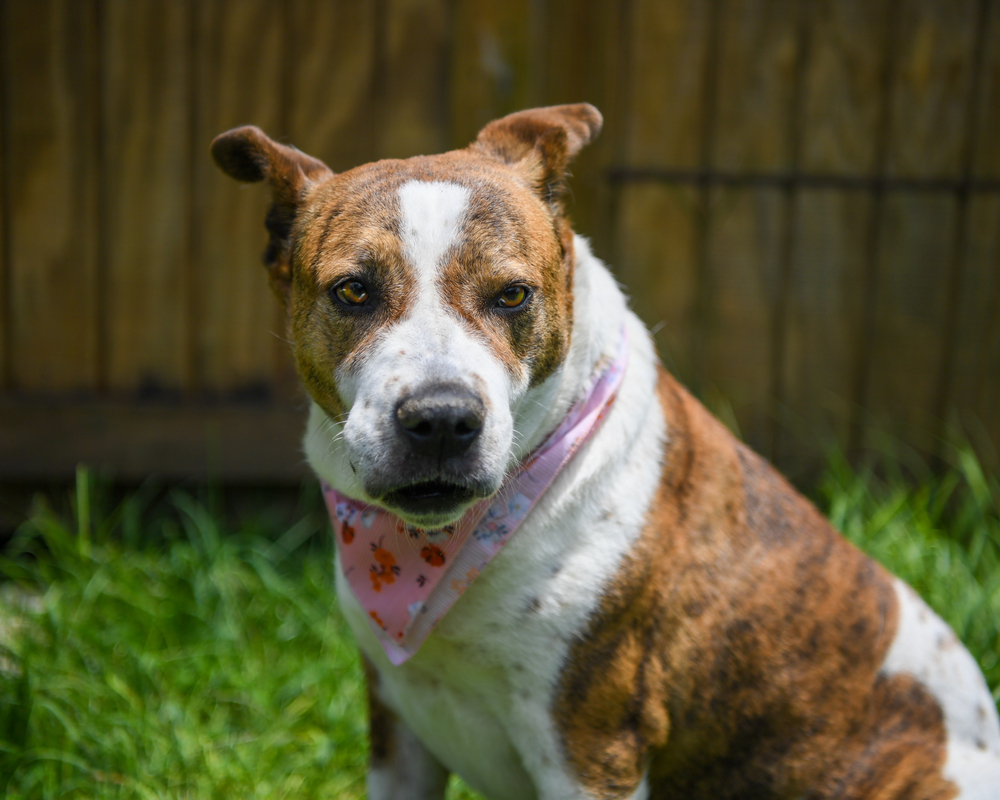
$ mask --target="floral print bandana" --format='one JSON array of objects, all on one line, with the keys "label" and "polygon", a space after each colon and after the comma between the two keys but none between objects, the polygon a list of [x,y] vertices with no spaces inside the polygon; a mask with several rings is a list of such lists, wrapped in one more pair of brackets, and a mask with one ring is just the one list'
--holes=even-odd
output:
[{"label": "floral print bandana", "polygon": [[357,600],[366,611],[374,631],[392,664],[399,666],[415,654],[428,635],[512,535],[566,463],[593,434],[617,395],[628,358],[628,342],[624,332],[615,357],[602,362],[583,397],[569,412],[558,428],[508,477],[497,494],[476,504],[455,524],[439,530],[424,530],[407,524],[389,512],[346,497],[324,482],[322,488],[333,524],[341,568]]}]

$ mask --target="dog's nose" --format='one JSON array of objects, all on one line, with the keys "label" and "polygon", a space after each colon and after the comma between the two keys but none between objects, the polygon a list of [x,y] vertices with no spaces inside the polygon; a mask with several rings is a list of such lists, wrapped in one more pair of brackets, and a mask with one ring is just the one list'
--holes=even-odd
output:
[{"label": "dog's nose", "polygon": [[465,453],[479,435],[485,418],[484,404],[479,396],[463,388],[448,386],[437,386],[423,390],[404,399],[396,409],[397,423],[417,454],[441,459],[459,456]]}]

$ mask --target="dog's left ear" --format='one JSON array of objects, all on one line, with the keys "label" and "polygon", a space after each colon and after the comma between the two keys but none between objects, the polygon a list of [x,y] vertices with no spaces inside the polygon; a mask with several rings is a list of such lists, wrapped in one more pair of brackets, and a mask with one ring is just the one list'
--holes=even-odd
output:
[{"label": "dog's left ear", "polygon": [[564,187],[567,166],[571,158],[598,135],[603,123],[602,115],[594,106],[584,103],[531,109],[515,113],[489,123],[479,134],[472,148],[497,158],[525,173],[529,181],[542,198],[557,212]]},{"label": "dog's left ear", "polygon": [[224,173],[241,182],[256,182],[267,180],[272,192],[272,204],[264,223],[270,235],[263,261],[268,269],[271,286],[277,296],[286,304],[291,283],[291,234],[296,215],[307,190],[312,186],[332,176],[332,171],[322,162],[291,147],[275,142],[255,126],[243,126],[221,134],[212,141],[211,150],[214,161]]}]

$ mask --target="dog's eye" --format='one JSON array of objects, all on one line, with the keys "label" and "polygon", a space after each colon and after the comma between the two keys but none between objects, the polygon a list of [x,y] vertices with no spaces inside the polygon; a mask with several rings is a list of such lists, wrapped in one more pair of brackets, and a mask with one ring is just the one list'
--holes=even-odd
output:
[{"label": "dog's eye", "polygon": [[528,292],[527,288],[521,285],[515,285],[507,288],[498,298],[497,303],[499,307],[509,309],[516,308],[522,305],[526,300],[528,296]]},{"label": "dog's eye", "polygon": [[369,291],[363,283],[357,280],[353,280],[349,279],[344,281],[336,286],[333,292],[338,300],[344,304],[350,306],[358,306],[363,305],[368,302],[370,295]]}]

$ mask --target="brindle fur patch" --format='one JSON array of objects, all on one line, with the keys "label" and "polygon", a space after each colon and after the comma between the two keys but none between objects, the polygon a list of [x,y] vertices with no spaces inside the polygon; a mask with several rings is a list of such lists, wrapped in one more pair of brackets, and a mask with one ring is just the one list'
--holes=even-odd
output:
[{"label": "brindle fur patch", "polygon": [[879,668],[896,632],[898,612],[890,575],[847,542],[762,459],[743,446],[664,371],[658,389],[668,424],[668,441],[661,486],[642,537],[606,594],[602,606],[568,656],[554,709],[569,763],[596,796],[628,796],[649,769],[650,797],[713,798],[947,798],[956,788],[942,778],[945,736],[940,708],[927,692],[904,676],[880,677]]},{"label": "brindle fur patch", "polygon": [[[527,196],[525,187],[514,184],[499,190],[495,185],[474,186],[468,219],[463,232],[463,242],[444,269],[443,282],[448,304],[474,330],[484,339],[512,375],[519,377],[528,369],[532,386],[546,379],[562,361],[568,348],[569,312],[571,297],[565,287],[562,247],[552,234],[551,218],[536,199]],[[523,309],[504,313],[496,308],[496,297],[512,284],[525,284],[533,294]]]}]

